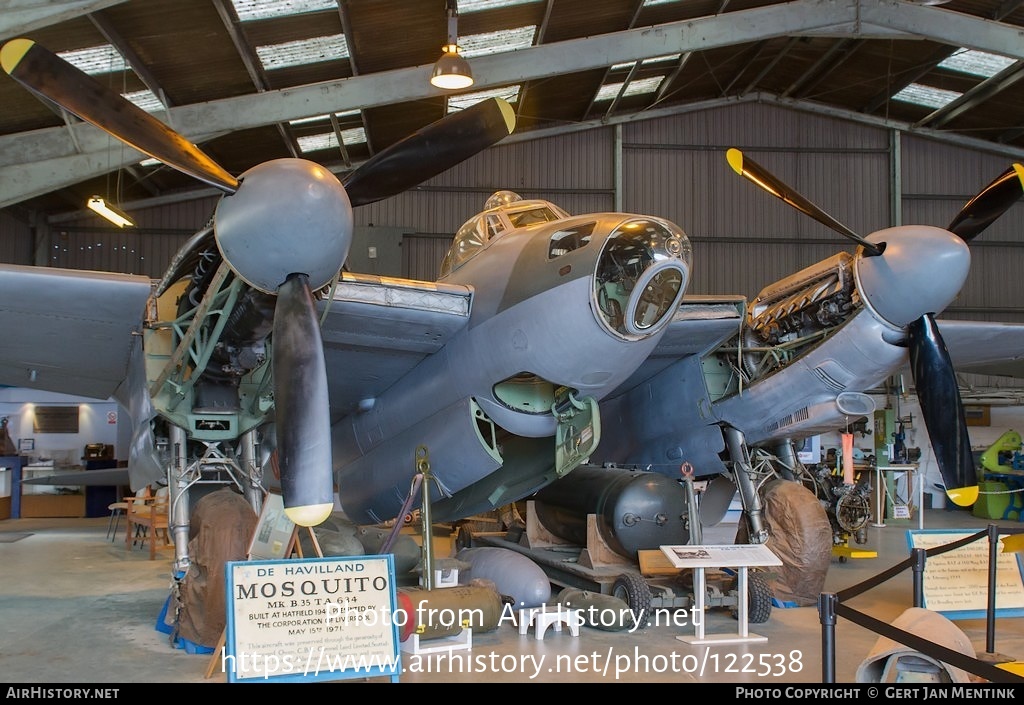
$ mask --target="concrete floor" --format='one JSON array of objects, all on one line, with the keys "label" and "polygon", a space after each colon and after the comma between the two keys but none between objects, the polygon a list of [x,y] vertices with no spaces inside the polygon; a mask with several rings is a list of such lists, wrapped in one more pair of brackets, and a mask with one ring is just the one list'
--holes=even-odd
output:
[{"label": "concrete floor", "polygon": [[[107,518],[84,519],[12,519],[0,521],[0,532],[31,532],[30,536],[0,546],[0,672],[9,683],[224,683],[228,678],[219,666],[206,678],[211,657],[174,648],[155,624],[171,588],[171,552],[164,552],[151,562],[145,549],[125,550],[124,542],[107,539]],[[440,655],[402,654],[403,671],[398,682],[660,682],[706,682],[776,684],[823,682],[822,631],[816,607],[774,608],[767,622],[749,625],[750,632],[768,638],[760,643],[691,646],[676,637],[693,635],[693,626],[651,625],[633,633],[581,627],[579,635],[548,630],[542,641],[505,623],[492,632],[472,634],[472,648]],[[867,544],[855,547],[877,551],[877,557],[831,561],[824,591],[836,593],[875,576],[909,557],[907,530],[919,527],[916,519],[890,523],[883,528],[869,526]],[[986,662],[1024,659],[1024,627],[1019,618],[1003,615],[997,618],[990,652],[985,619],[957,619],[956,623]],[[907,570],[845,604],[889,624],[912,605],[912,572]],[[858,666],[875,644],[877,635],[841,617],[836,626],[835,682],[853,684]],[[992,524],[1018,529],[1019,522],[979,519],[963,511],[925,510],[925,529],[952,529],[972,533]],[[737,634],[739,624],[727,609],[707,609],[704,629],[707,634]],[[705,534],[705,543],[725,542],[712,531]],[[722,526],[725,536],[735,527]]]}]

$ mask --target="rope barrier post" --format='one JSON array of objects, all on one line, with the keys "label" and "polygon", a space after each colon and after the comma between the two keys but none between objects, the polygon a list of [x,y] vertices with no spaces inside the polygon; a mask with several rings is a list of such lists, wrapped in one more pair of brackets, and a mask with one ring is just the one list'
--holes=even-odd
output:
[{"label": "rope barrier post", "polygon": [[822,683],[835,683],[835,639],[837,594],[833,593],[820,593],[818,597],[818,605],[819,619],[822,626],[821,640],[822,652]]},{"label": "rope barrier post", "polygon": [[995,650],[994,643],[997,574],[998,546],[999,536],[998,527],[993,524],[988,524],[988,586],[986,618],[986,653],[993,654]]},{"label": "rope barrier post", "polygon": [[920,548],[912,548],[913,565],[912,569],[913,575],[913,602],[914,606],[920,608],[924,607],[923,584],[923,580],[926,560],[927,556],[926,549]]}]

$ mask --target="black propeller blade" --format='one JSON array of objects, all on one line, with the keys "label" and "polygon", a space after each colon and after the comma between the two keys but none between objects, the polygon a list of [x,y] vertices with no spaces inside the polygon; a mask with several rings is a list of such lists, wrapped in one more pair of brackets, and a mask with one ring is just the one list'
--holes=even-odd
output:
[{"label": "black propeller blade", "polygon": [[231,194],[238,188],[238,181],[187,139],[95,79],[31,40],[19,38],[6,42],[0,51],[0,63],[9,75],[35,94],[51,101],[123,142],[180,171]]},{"label": "black propeller blade", "polygon": [[[947,495],[957,506],[970,506],[976,501],[979,489],[961,397],[953,365],[932,313],[925,313],[907,325],[910,364],[924,420]],[[967,242],[978,235],[1013,204],[1021,196],[1024,183],[1024,167],[1015,164],[969,201],[954,219],[948,230]],[[883,265],[875,271],[889,270],[885,263],[884,244],[879,247],[854,234],[751,160],[743,157],[739,150],[730,149],[726,157],[734,170],[795,208],[865,246],[863,256],[881,256]]]},{"label": "black propeller blade", "polygon": [[798,210],[862,246],[866,256],[875,256],[881,254],[885,246],[867,241],[792,189],[753,160],[744,156],[739,149],[728,149],[727,160],[734,171]]},{"label": "black propeller blade", "polygon": [[922,414],[931,444],[948,496],[957,506],[971,506],[977,499],[979,491],[969,435],[955,372],[947,349],[932,315],[927,314],[908,325],[909,354],[910,363]]},{"label": "black propeller blade", "polygon": [[966,204],[953,220],[947,229],[969,242],[1009,209],[1022,196],[1022,183],[1024,183],[1024,166],[1015,163]]},{"label": "black propeller blade", "polygon": [[317,526],[330,515],[334,504],[332,456],[330,438],[328,383],[318,316],[306,276],[297,274],[290,277],[278,288],[272,341],[273,349],[273,375],[275,387],[276,428],[283,497],[289,498],[289,506],[295,508],[288,517],[301,526]]},{"label": "black propeller blade", "polygon": [[491,98],[434,122],[373,156],[343,181],[353,206],[365,205],[405,191],[467,159],[512,133],[515,122],[514,112],[507,101],[497,98]]}]

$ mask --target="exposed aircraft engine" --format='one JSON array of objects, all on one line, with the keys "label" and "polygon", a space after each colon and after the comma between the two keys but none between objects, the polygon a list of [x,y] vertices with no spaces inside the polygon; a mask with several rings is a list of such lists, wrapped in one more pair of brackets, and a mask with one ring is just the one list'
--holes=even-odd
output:
[{"label": "exposed aircraft engine", "polygon": [[555,535],[581,545],[587,545],[587,515],[597,515],[599,529],[607,544],[619,554],[636,561],[638,550],[656,549],[662,545],[688,544],[687,505],[685,488],[675,480],[659,473],[584,465],[536,493],[534,507],[542,524]]},{"label": "exposed aircraft engine", "polygon": [[836,326],[857,310],[856,304],[859,299],[851,269],[854,257],[844,252],[816,264],[761,291],[750,307],[750,326],[763,341],[773,345]]}]

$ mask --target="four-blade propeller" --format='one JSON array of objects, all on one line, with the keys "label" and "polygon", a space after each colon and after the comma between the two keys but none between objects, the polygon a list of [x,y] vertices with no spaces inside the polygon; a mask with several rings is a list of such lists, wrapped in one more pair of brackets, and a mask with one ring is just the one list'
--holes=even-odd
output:
[{"label": "four-blade propeller", "polygon": [[353,230],[352,208],[398,194],[440,173],[507,137],[514,129],[514,113],[507,101],[491,98],[441,119],[382,151],[359,167],[342,183],[328,170],[304,159],[278,159],[260,164],[235,178],[190,141],[87,74],[31,40],[18,37],[0,48],[0,66],[24,87],[136,149],[184,173],[226,192],[216,209],[214,234],[220,254],[239,278],[253,288],[276,297],[271,343],[278,458],[286,513],[297,524],[312,527],[328,517],[334,505],[326,368],[313,294],[337,276],[347,257]]},{"label": "four-blade propeller", "polygon": [[1024,192],[1024,167],[1016,163],[981,191],[963,207],[946,230],[924,226],[904,226],[880,231],[866,239],[858,236],[734,148],[726,155],[732,168],[778,198],[861,245],[858,271],[863,302],[893,325],[905,328],[911,369],[925,424],[947,495],[957,506],[970,506],[977,500],[979,489],[956,372],[934,317],[959,291],[970,265],[966,245],[1013,205]]}]

